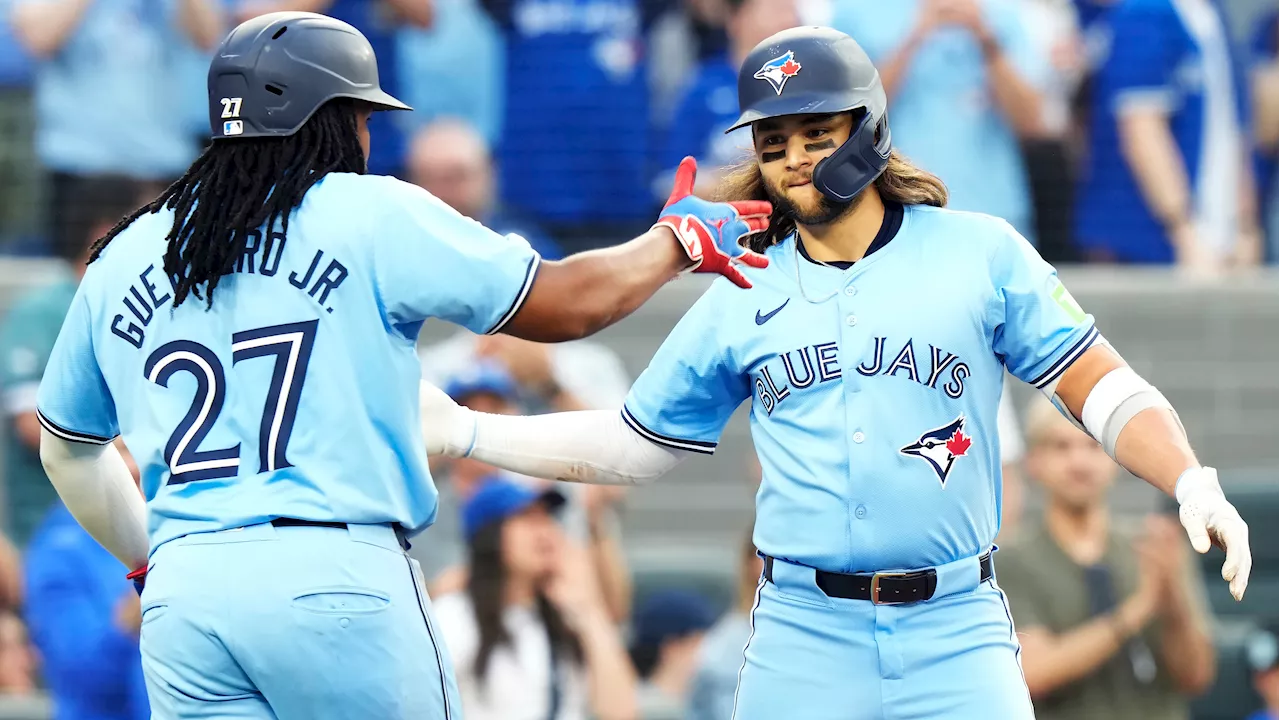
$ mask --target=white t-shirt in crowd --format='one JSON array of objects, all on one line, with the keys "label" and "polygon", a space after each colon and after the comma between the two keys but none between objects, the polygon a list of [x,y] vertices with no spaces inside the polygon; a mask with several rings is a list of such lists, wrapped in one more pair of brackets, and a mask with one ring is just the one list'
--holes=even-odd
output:
[{"label": "white t-shirt in crowd", "polygon": [[502,616],[512,643],[498,646],[490,656],[485,679],[482,683],[474,674],[474,666],[479,644],[479,634],[471,600],[465,593],[453,593],[433,600],[433,611],[453,664],[462,704],[462,716],[467,720],[586,720],[587,702],[585,678],[582,667],[562,657],[559,661],[560,708],[554,718],[549,718],[551,697],[550,648],[548,635],[534,607],[508,607]]}]

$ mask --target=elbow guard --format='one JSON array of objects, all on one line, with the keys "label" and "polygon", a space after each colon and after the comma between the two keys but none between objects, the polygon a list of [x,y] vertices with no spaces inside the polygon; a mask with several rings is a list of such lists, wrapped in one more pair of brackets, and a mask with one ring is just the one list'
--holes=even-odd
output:
[{"label": "elbow guard", "polygon": [[1117,440],[1123,429],[1132,418],[1148,408],[1164,408],[1170,412],[1185,436],[1185,431],[1175,410],[1162,393],[1127,366],[1110,371],[1096,383],[1086,398],[1081,418],[1086,431],[1103,446],[1108,455],[1114,458]]}]

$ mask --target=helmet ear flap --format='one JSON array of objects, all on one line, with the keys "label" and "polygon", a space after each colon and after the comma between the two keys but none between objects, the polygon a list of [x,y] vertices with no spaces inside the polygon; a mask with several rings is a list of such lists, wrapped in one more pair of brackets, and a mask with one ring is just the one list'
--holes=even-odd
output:
[{"label": "helmet ear flap", "polygon": [[886,116],[875,118],[864,109],[860,118],[855,115],[856,126],[845,143],[829,156],[819,162],[813,173],[813,185],[826,197],[836,202],[847,203],[876,179],[885,170],[892,145]]}]

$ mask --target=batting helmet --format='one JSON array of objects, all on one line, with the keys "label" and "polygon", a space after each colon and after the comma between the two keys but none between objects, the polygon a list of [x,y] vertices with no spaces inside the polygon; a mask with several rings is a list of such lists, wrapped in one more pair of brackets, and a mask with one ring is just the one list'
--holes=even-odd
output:
[{"label": "batting helmet", "polygon": [[878,72],[866,54],[851,37],[834,29],[819,27],[801,27],[780,32],[758,44],[746,58],[738,74],[738,95],[741,114],[730,131],[763,119],[790,115],[840,113],[860,109],[864,112],[847,141],[832,154],[818,163],[812,178],[815,187],[832,201],[847,202],[877,178],[887,165],[891,147],[891,139],[887,119],[887,98]]},{"label": "batting helmet", "polygon": [[369,41],[353,26],[327,16],[304,12],[277,12],[258,16],[239,25],[224,40],[211,61],[208,80],[210,126],[214,139],[288,136],[296,133],[323,104],[338,97],[366,101],[381,110],[411,110],[409,106],[380,89],[375,55]]}]

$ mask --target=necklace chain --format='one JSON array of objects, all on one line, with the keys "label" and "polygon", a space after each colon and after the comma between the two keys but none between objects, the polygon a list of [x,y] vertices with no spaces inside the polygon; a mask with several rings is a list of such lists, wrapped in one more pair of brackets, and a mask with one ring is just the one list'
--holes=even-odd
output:
[{"label": "necklace chain", "polygon": [[[800,267],[802,259],[799,249],[800,238],[797,236],[793,236],[793,248],[795,277],[798,288],[803,299],[812,304],[819,304],[836,297],[839,293],[839,289],[832,291],[825,296],[818,299],[814,299],[809,297],[804,288],[801,278]],[[815,263],[837,270],[841,270],[825,262],[814,259]]]}]

